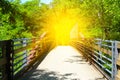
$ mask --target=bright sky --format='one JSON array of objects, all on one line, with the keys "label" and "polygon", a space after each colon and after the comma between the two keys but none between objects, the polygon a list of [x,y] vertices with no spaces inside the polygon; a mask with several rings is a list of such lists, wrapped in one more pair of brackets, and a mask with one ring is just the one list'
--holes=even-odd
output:
[{"label": "bright sky", "polygon": [[48,4],[53,0],[41,0],[42,3],[44,3]]},{"label": "bright sky", "polygon": [[[48,4],[53,0],[41,0],[41,3],[44,3]],[[27,1],[31,1],[29,0],[21,0],[22,4],[23,3]]]}]

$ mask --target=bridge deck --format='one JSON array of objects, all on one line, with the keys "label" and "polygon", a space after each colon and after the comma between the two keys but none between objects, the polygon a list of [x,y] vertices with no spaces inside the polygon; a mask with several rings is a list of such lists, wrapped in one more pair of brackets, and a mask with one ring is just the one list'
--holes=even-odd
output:
[{"label": "bridge deck", "polygon": [[28,74],[21,79],[19,80],[105,80],[101,74],[91,65],[90,66],[88,62],[86,62],[86,61],[82,56],[77,50],[70,46],[59,46],[57,47],[51,51],[41,63],[38,67],[31,71],[27,73]]}]

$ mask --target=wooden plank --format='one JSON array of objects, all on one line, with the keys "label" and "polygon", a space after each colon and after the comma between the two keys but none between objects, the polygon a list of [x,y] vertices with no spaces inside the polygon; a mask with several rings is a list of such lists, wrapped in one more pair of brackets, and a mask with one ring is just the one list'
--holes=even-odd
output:
[{"label": "wooden plank", "polygon": [[118,69],[117,74],[119,77],[120,75],[120,69]]},{"label": "wooden plank", "polygon": [[[94,47],[94,49],[99,50],[104,53],[108,54],[108,55],[112,56],[112,51],[110,50],[108,50],[104,48],[100,48],[100,47],[96,45],[92,45],[92,44],[90,45]],[[76,41],[80,43],[82,42]]]},{"label": "wooden plank", "polygon": [[5,58],[1,58],[3,59],[0,59],[0,65],[3,65],[7,63],[6,59]]},{"label": "wooden plank", "polygon": [[117,61],[117,65],[120,66],[120,58],[118,58]]},{"label": "wooden plank", "polygon": [[[112,56],[112,51],[110,50],[108,50],[104,48],[99,47],[98,45],[94,45],[90,44],[97,50],[101,50],[100,51],[109,55]],[[119,48],[120,46],[120,41],[119,43]],[[80,43],[82,42],[76,41]]]},{"label": "wooden plank", "polygon": [[116,77],[116,79],[114,80],[120,80],[120,70],[118,70]]},{"label": "wooden plank", "polygon": [[111,56],[112,55],[112,51],[110,50],[109,50],[102,48],[98,47],[100,46],[94,45],[94,47],[96,50],[100,50],[102,52],[107,54]]},{"label": "wooden plank", "polygon": [[115,80],[120,80],[120,76],[118,75],[117,75]]},{"label": "wooden plank", "polygon": [[117,42],[117,48],[119,48],[120,50],[120,42]]}]

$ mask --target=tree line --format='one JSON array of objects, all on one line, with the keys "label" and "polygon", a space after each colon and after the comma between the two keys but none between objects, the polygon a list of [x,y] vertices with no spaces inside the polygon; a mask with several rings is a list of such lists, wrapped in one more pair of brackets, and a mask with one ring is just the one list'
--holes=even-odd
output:
[{"label": "tree line", "polygon": [[54,0],[49,4],[40,3],[42,2],[39,0],[33,0],[23,3],[22,4],[20,0],[0,0],[0,40],[4,40],[18,38],[39,36],[42,32],[47,31],[53,34],[54,36],[54,29],[52,30],[50,30],[53,25],[59,21],[60,14],[58,13],[62,13],[63,16],[71,15],[71,18],[75,17],[75,24],[78,24],[79,28],[79,31],[84,34],[87,38],[100,38],[105,39],[120,40],[120,9],[120,0]]}]

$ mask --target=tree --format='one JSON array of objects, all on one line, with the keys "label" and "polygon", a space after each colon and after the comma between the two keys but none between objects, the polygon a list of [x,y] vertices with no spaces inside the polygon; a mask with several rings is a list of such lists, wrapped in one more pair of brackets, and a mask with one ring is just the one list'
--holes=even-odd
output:
[{"label": "tree", "polygon": [[37,21],[39,21],[41,11],[40,13],[39,2],[39,0],[35,0],[28,2],[27,2],[23,4],[20,3],[20,0],[9,1],[5,0],[1,0],[0,3],[0,25],[1,23],[0,28],[0,40],[5,39],[21,38],[26,37],[32,37],[33,33],[34,35],[36,31],[37,33],[38,28],[40,28],[40,26]]}]

